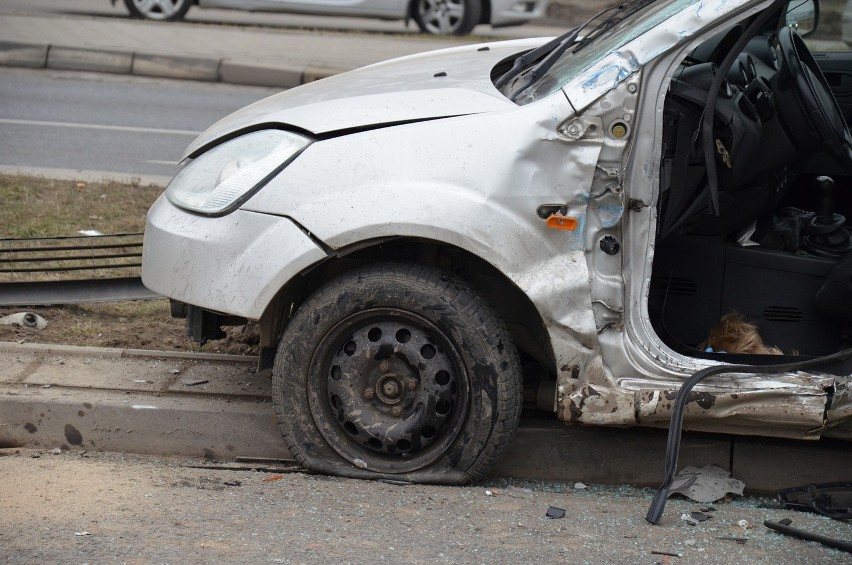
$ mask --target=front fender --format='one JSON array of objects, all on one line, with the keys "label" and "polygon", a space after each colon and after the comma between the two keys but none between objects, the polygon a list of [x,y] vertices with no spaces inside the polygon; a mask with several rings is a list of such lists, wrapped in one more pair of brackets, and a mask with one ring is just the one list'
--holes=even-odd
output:
[{"label": "front fender", "polygon": [[[383,237],[419,238],[442,242],[468,251],[496,267],[531,299],[549,330],[559,366],[570,371],[585,364],[587,356],[598,348],[584,247],[584,228],[588,196],[600,150],[600,140],[568,140],[558,135],[558,126],[573,115],[569,103],[561,96],[505,111],[457,117],[368,131],[316,142],[244,206],[244,210],[289,216],[332,250]],[[565,205],[566,214],[578,220],[576,231],[550,230],[536,212],[541,204]]]}]

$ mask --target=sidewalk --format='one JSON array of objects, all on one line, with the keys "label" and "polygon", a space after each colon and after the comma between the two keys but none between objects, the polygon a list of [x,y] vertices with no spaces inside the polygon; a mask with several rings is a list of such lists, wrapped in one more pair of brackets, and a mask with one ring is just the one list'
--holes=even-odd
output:
[{"label": "sidewalk", "polygon": [[[20,447],[80,451],[107,451],[231,460],[237,457],[285,459],[290,457],[279,434],[271,402],[271,384],[269,371],[255,372],[256,358],[179,352],[114,349],[0,342],[0,449]],[[659,429],[614,429],[567,426],[550,417],[526,413],[509,449],[492,473],[493,477],[632,485],[657,487],[662,479],[667,431]],[[769,493],[781,488],[807,483],[848,480],[852,457],[847,442],[827,441],[811,442],[708,434],[686,433],[680,454],[678,466],[716,464],[732,471],[735,477],[745,482],[748,492]]]},{"label": "sidewalk", "polygon": [[5,15],[0,20],[0,66],[11,66],[115,73],[290,88],[314,80],[391,58],[432,50],[471,44],[482,38],[443,38],[420,35],[380,35],[290,30],[144,21]]}]

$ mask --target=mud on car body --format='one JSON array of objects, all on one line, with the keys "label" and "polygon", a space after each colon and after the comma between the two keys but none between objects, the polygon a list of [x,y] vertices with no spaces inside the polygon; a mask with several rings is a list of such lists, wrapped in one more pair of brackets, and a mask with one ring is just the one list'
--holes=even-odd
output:
[{"label": "mud on car body", "polygon": [[[708,352],[700,345],[721,315],[736,310],[757,323],[766,343],[782,348],[785,361],[836,352],[845,344],[848,322],[837,309],[813,304],[850,245],[844,217],[851,213],[849,108],[818,66],[830,60],[833,73],[849,74],[843,59],[813,58],[797,34],[818,19],[818,5],[796,1],[796,29],[788,25],[787,1],[634,0],[616,7],[560,38],[510,41],[438,51],[381,63],[294,89],[256,103],[215,124],[188,147],[183,168],[148,214],[142,278],[148,287],[171,298],[197,340],[216,338],[221,324],[239,318],[261,322],[261,362],[273,368],[274,405],[283,435],[294,456],[310,469],[350,476],[456,483],[484,476],[506,447],[519,418],[525,388],[567,423],[667,426],[677,389],[693,372],[716,365],[779,362],[779,357]],[[852,437],[849,366],[841,363],[820,372],[723,375],[696,386],[685,411],[688,429],[799,438]],[[773,236],[795,208],[807,216],[792,244],[745,245],[753,225]]]}]

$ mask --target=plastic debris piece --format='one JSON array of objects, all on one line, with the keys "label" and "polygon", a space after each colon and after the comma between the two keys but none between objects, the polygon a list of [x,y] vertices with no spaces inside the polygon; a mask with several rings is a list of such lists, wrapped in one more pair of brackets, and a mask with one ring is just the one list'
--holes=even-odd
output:
[{"label": "plastic debris piece", "polygon": [[485,496],[494,496],[494,493],[490,490],[485,490]]},{"label": "plastic debris piece", "polygon": [[842,481],[844,482],[820,483],[815,483],[778,490],[777,495],[780,502],[791,510],[814,512],[838,520],[852,520],[852,481]]},{"label": "plastic debris piece", "polygon": [[85,531],[78,531],[80,532],[75,532],[75,536],[88,536],[93,535],[89,532]]},{"label": "plastic debris piece", "polygon": [[78,233],[85,236],[89,236],[93,237],[97,236],[101,236],[104,234],[100,232],[99,231],[90,229],[85,229],[87,230],[79,230]]},{"label": "plastic debris piece", "polygon": [[195,386],[209,383],[209,379],[199,378],[195,378],[193,379],[185,379],[181,380],[181,384],[188,386]]},{"label": "plastic debris piece", "polygon": [[399,480],[391,479],[381,479],[380,482],[395,486],[408,486],[412,484],[410,481]]},{"label": "plastic debris piece", "polygon": [[694,512],[690,512],[690,516],[695,520],[698,522],[703,522],[711,519],[712,517],[707,514],[700,512],[692,511]]},{"label": "plastic debris piece", "polygon": [[49,452],[53,455],[60,455],[62,452],[62,450],[58,447],[54,448]]},{"label": "plastic debris piece", "polygon": [[270,482],[279,480],[285,477],[283,476],[285,475],[272,475],[274,476],[267,477],[263,479],[262,478],[263,482]]},{"label": "plastic debris piece", "polygon": [[234,480],[232,481],[224,481],[224,485],[229,486],[241,486],[242,482],[238,480]]},{"label": "plastic debris piece", "polygon": [[652,550],[651,553],[653,555],[657,555],[682,558],[683,554],[681,553],[668,552],[656,550]]},{"label": "plastic debris piece", "polygon": [[712,502],[720,499],[729,493],[742,495],[745,483],[731,477],[729,472],[714,464],[710,464],[700,468],[692,466],[684,467],[673,479],[669,495],[677,493],[687,497],[697,502],[704,503]]},{"label": "plastic debris piece", "polygon": [[546,513],[546,517],[550,519],[556,519],[563,518],[566,512],[565,509],[560,508],[552,506],[549,506]]},{"label": "plastic debris piece", "polygon": [[689,514],[683,513],[681,516],[681,520],[687,523],[692,526],[698,525],[698,521],[695,519]]},{"label": "plastic debris piece", "polygon": [[733,541],[740,545],[741,545],[745,544],[748,540],[748,538],[745,538],[733,536],[720,536],[715,539]]},{"label": "plastic debris piece", "polygon": [[742,519],[737,522],[738,526],[745,530],[749,528],[749,524],[746,520]]},{"label": "plastic debris piece", "polygon": [[573,488],[576,490],[583,490],[589,488],[584,483],[580,482],[576,482]]},{"label": "plastic debris piece", "polygon": [[33,312],[21,312],[19,313],[11,314],[0,318],[0,325],[16,325],[22,327],[34,328],[38,330],[44,329],[49,323],[41,316]]},{"label": "plastic debris piece", "polygon": [[51,388],[52,385],[48,384],[46,384],[41,386],[42,389],[46,389]]}]

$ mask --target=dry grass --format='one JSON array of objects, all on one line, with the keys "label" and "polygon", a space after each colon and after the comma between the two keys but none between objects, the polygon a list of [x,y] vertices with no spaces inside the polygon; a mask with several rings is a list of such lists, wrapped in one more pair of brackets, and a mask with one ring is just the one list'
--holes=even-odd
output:
[{"label": "dry grass", "polygon": [[72,236],[79,235],[79,230],[96,230],[103,233],[118,233],[141,232],[144,228],[146,211],[163,190],[161,187],[136,186],[118,183],[92,183],[47,179],[39,177],[0,175],[0,227],[0,238],[18,238]]},{"label": "dry grass", "polygon": [[[143,232],[146,211],[164,189],[118,183],[89,183],[48,179],[37,177],[0,175],[0,239],[76,236],[80,230],[94,230],[106,234]],[[199,346],[186,338],[183,321],[170,318],[168,300],[156,300],[29,308],[48,320],[49,326],[41,331],[13,326],[0,326],[0,341],[36,342],[109,347],[197,351],[250,354],[256,353],[257,329],[226,328],[229,338]],[[50,278],[77,278],[115,276],[139,276],[139,268],[49,274],[39,273],[0,273],[0,293],[3,281],[25,282]],[[22,308],[0,308],[0,317],[22,310]],[[0,264],[10,243],[0,241]]]}]

